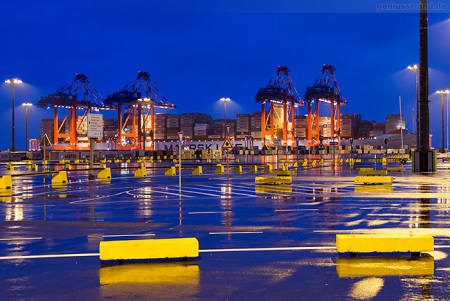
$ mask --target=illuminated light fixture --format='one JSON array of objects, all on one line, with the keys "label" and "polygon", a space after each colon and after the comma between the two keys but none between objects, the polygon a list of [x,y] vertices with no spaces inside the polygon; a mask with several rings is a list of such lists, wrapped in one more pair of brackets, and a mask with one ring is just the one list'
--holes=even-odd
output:
[{"label": "illuminated light fixture", "polygon": [[11,151],[16,151],[15,146],[15,110],[14,112],[15,106],[15,84],[19,84],[23,82],[19,79],[8,79],[4,81],[6,82],[4,83],[11,84],[12,86],[12,127],[11,125],[12,133],[12,142]]}]

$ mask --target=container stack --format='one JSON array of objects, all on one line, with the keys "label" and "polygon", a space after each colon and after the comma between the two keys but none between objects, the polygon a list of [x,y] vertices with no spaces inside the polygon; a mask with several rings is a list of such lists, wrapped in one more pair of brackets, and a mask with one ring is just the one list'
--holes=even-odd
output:
[{"label": "container stack", "polygon": [[156,141],[161,140],[165,140],[166,138],[166,128],[167,118],[169,114],[165,113],[158,113],[154,115],[155,120],[153,121],[155,122],[154,137]]},{"label": "container stack", "polygon": [[210,125],[205,123],[204,124],[197,123],[194,127],[194,136],[196,140],[204,140],[208,139],[208,136],[210,132]]},{"label": "container stack", "polygon": [[307,116],[295,116],[294,125],[294,137],[297,137],[301,139],[306,139],[307,137]]},{"label": "container stack", "polygon": [[105,140],[117,138],[118,124],[118,120],[116,119],[103,119],[103,126],[104,130],[103,135]]},{"label": "container stack", "polygon": [[261,111],[256,111],[258,112],[252,112],[250,116],[250,124],[251,136],[255,139],[261,139]]},{"label": "container stack", "polygon": [[184,136],[190,137],[192,140],[193,138],[194,117],[193,114],[189,113],[185,113],[180,116],[180,131],[183,132]]},{"label": "container stack", "polygon": [[356,133],[356,130],[361,120],[361,115],[359,114],[341,114],[340,119],[340,136],[343,138],[348,138],[355,137]]},{"label": "container stack", "polygon": [[87,117],[85,116],[77,116],[76,123],[77,135],[86,135],[87,131]]},{"label": "container stack", "polygon": [[331,136],[331,118],[329,117],[319,117],[319,126],[320,130],[319,133],[325,138],[330,138]]},{"label": "container stack", "polygon": [[237,114],[236,117],[236,139],[245,139],[245,137],[250,135],[250,115],[248,114]]},{"label": "container stack", "polygon": [[180,132],[180,116],[178,115],[170,114],[167,116],[166,125],[166,135],[168,140],[177,140],[178,138],[178,132]]},{"label": "container stack", "polygon": [[385,121],[386,133],[391,133],[405,128],[405,120],[403,114],[401,117],[400,114],[389,114],[385,117]]}]

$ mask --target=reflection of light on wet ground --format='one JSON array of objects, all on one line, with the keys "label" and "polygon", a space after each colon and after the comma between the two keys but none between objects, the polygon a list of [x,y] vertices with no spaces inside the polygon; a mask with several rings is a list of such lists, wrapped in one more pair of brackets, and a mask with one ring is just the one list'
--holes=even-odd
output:
[{"label": "reflection of light on wet ground", "polygon": [[353,284],[353,286],[349,295],[352,298],[360,300],[367,300],[372,298],[376,296],[383,287],[384,285],[384,279],[380,278],[368,278],[357,282]]},{"label": "reflection of light on wet ground", "polygon": [[434,258],[427,254],[425,254],[419,257],[403,256],[382,256],[373,257],[369,256],[363,257],[338,257],[336,260],[336,270],[339,277],[357,277],[380,276],[407,275],[434,275]]},{"label": "reflection of light on wet ground", "polygon": [[15,205],[7,206],[5,216],[5,221],[18,221],[23,220],[23,205],[19,204]]},{"label": "reflection of light on wet ground", "polygon": [[176,262],[171,263],[137,263],[113,266],[101,267],[99,271],[100,293],[105,298],[110,298],[126,300],[132,298],[152,299],[157,300],[164,296],[171,296],[171,299],[179,300],[199,294],[199,284],[200,272],[197,264],[190,262],[186,263]]},{"label": "reflection of light on wet ground", "polygon": [[100,284],[125,283],[153,283],[194,284],[198,284],[199,278],[199,268],[196,262],[183,263],[181,262],[171,262],[167,263],[134,263],[119,265],[101,267],[99,271],[99,276]]}]

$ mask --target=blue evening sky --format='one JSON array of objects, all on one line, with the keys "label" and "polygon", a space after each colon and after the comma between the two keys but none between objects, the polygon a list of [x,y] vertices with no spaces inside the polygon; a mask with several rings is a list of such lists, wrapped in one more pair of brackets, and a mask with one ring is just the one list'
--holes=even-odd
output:
[{"label": "blue evening sky", "polygon": [[[295,86],[303,98],[306,86],[313,84],[323,64],[332,64],[336,69],[336,76],[347,105],[341,108],[343,113],[360,113],[363,118],[383,122],[385,115],[399,113],[398,97],[402,96],[402,107],[408,129],[412,127],[412,110],[415,106],[415,73],[405,68],[419,61],[418,10],[400,5],[415,3],[420,1],[328,0],[311,1],[287,0],[276,1],[256,0],[159,0],[98,1],[88,0],[71,1],[51,0],[18,0],[0,2],[0,29],[2,40],[0,51],[0,80],[17,77],[25,82],[16,87],[16,147],[25,150],[25,109],[19,105],[24,102],[36,103],[40,98],[54,92],[74,78],[76,73],[86,74],[93,85],[104,97],[120,89],[137,75],[137,71],[147,71],[160,90],[177,108],[169,113],[200,112],[209,113],[215,118],[223,118],[223,106],[218,100],[222,97],[230,97],[234,102],[226,107],[229,118],[237,114],[261,110],[254,97],[259,87],[263,87],[275,74],[278,65],[289,66]],[[440,96],[433,93],[440,89],[450,89],[450,5],[448,1],[433,2],[429,17],[430,114],[433,146],[440,147],[441,107]],[[11,85],[0,83],[0,113],[3,129],[0,149],[7,150],[11,143]],[[41,118],[52,118],[52,112],[32,106],[29,110],[29,138],[38,138]],[[307,114],[306,108],[301,108],[298,113]],[[106,117],[117,117],[115,113]]]}]

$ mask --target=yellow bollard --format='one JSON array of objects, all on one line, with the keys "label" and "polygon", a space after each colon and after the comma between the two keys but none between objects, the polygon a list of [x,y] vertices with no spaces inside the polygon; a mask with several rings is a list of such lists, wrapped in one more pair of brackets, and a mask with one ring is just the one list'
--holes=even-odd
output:
[{"label": "yellow bollard", "polygon": [[298,162],[297,161],[293,163],[293,167],[298,167]]},{"label": "yellow bollard", "polygon": [[387,160],[384,156],[382,159],[382,165],[387,165]]},{"label": "yellow bollard", "polygon": [[27,169],[30,169],[32,165],[31,161],[26,161],[26,165],[25,163]]},{"label": "yellow bollard", "polygon": [[273,167],[272,164],[266,164],[264,167],[264,172],[272,172]]},{"label": "yellow bollard", "polygon": [[10,162],[8,163],[7,164],[7,170],[9,170],[13,171],[14,169],[14,162]]},{"label": "yellow bollard", "polygon": [[234,173],[238,173],[241,174],[242,172],[242,166],[235,166],[234,169]]},{"label": "yellow bollard", "polygon": [[307,167],[308,163],[308,160],[306,159],[304,159],[302,165],[303,167]]},{"label": "yellow bollard", "polygon": [[257,173],[257,167],[258,169],[257,165],[252,165],[251,167],[250,165],[250,169],[249,172],[252,173]]},{"label": "yellow bollard", "polygon": [[311,166],[314,167],[315,167],[317,163],[316,160],[313,160]]},{"label": "yellow bollard", "polygon": [[65,166],[65,170],[71,170],[72,168],[73,167],[69,164],[66,164]]},{"label": "yellow bollard", "polygon": [[32,169],[34,171],[38,171],[38,165],[36,164],[32,164],[31,170]]}]

